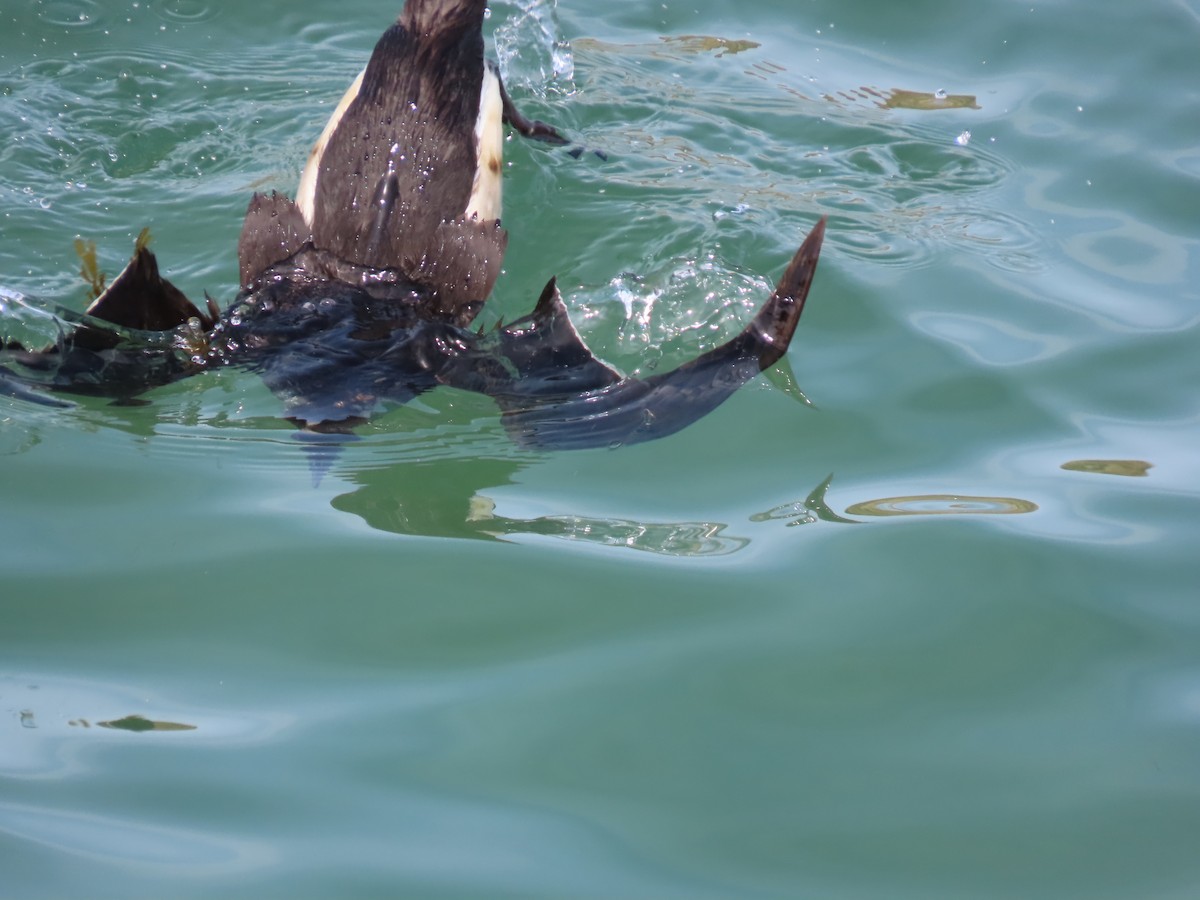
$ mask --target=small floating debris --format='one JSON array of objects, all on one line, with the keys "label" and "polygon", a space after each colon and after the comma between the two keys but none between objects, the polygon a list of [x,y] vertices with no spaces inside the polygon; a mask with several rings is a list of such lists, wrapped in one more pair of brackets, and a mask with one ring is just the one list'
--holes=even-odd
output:
[{"label": "small floating debris", "polygon": [[855,504],[846,509],[847,515],[886,516],[941,515],[1003,515],[1029,513],[1037,510],[1038,506],[1034,502],[1013,498],[948,495],[920,495],[916,496],[884,498]]},{"label": "small floating debris", "polygon": [[1066,462],[1060,466],[1064,470],[1129,477],[1147,477],[1149,469],[1153,467],[1152,463],[1140,460],[1106,460],[1086,459]]},{"label": "small floating debris", "polygon": [[100,727],[136,732],[157,731],[181,731],[196,730],[197,726],[180,723],[150,720],[138,715],[130,715],[117,720],[105,721],[95,723]]},{"label": "small floating debris", "polygon": [[884,108],[922,110],[926,111],[948,109],[980,109],[975,95],[953,95],[941,90],[932,93],[893,89],[880,105]]},{"label": "small floating debris", "polygon": [[99,265],[96,252],[96,245],[94,241],[81,238],[76,238],[74,242],[74,248],[81,264],[79,274],[88,285],[89,290],[88,297],[89,301],[93,301],[103,294],[106,284],[106,279]]},{"label": "small floating debris", "polygon": [[680,35],[676,36],[662,36],[660,40],[673,45],[683,52],[692,53],[697,53],[717,51],[716,56],[732,55],[760,47],[759,43],[747,40],[732,40],[713,36],[697,35]]}]

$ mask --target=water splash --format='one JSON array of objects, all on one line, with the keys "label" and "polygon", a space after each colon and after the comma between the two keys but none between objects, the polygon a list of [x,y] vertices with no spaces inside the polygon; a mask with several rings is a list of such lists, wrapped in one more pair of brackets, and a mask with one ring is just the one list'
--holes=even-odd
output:
[{"label": "water splash", "polygon": [[572,295],[572,305],[578,312],[580,330],[586,340],[593,335],[610,363],[639,372],[666,368],[707,351],[733,337],[754,314],[771,291],[771,285],[763,276],[730,270],[714,258],[667,260],[661,268],[643,275],[624,272],[599,290]]},{"label": "water splash", "polygon": [[500,0],[491,4],[492,18],[497,19],[493,40],[502,78],[510,89],[515,86],[543,94],[548,86],[556,83],[567,92],[573,91],[574,66],[572,50],[560,27],[555,0]]}]

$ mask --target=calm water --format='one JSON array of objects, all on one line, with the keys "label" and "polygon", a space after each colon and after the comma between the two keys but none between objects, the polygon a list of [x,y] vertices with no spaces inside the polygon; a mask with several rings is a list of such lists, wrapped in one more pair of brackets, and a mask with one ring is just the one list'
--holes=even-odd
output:
[{"label": "calm water", "polygon": [[[517,102],[610,156],[577,159],[516,140],[508,148],[509,259],[487,321],[522,315],[554,272],[588,343],[629,372],[673,365],[737,331],[818,215],[831,215],[827,249],[789,360],[811,406],[764,378],[685,433],[636,448],[540,455],[514,449],[487,398],[444,391],[380,417],[334,460],[313,460],[255,377],[227,370],[158,391],[140,408],[87,400],[64,412],[0,397],[0,895],[18,897],[456,897],[1187,898],[1200,894],[1200,353],[1200,118],[1200,6],[1193,0],[965,4],[757,0],[603,4],[496,3],[490,25]],[[253,189],[292,189],[310,144],[396,4],[218,4],[210,0],[6,2],[0,32],[0,303],[22,296],[83,308],[73,237],[93,239],[111,276],[148,224],[163,266],[191,296],[233,297],[240,216]]]}]

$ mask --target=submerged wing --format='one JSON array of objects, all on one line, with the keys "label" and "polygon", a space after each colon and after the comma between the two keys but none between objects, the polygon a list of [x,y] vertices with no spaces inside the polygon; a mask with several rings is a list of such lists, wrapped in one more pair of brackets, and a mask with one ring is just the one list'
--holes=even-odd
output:
[{"label": "submerged wing", "polygon": [[28,349],[22,344],[8,342],[0,351],[0,393],[50,405],[60,405],[37,396],[40,389],[124,400],[195,373],[200,367],[188,364],[188,354],[177,348],[174,331],[142,331],[124,328],[96,318],[60,310],[54,318],[58,333],[56,342],[37,349]]},{"label": "submerged wing", "polygon": [[439,384],[437,373],[446,358],[452,358],[468,333],[446,322],[430,321],[409,284],[409,301],[402,298],[400,285],[393,285],[393,294],[382,303],[364,288],[345,281],[311,277],[308,269],[265,279],[240,297],[222,324],[222,337],[240,348],[230,362],[258,373],[266,385],[283,401],[285,417],[306,430],[323,433],[346,433],[367,420],[384,401],[403,403]]},{"label": "submerged wing", "polygon": [[[0,365],[0,396],[6,396],[47,407],[62,409],[71,408],[72,404],[55,398],[41,392],[32,385],[29,379],[3,365]],[[9,348],[0,346],[0,357]],[[19,346],[13,350],[18,354],[23,352]]]},{"label": "submerged wing", "polygon": [[556,291],[552,301],[544,293],[528,329],[506,330],[496,351],[507,364],[508,377],[483,377],[491,370],[505,371],[505,366],[477,366],[477,385],[460,385],[492,394],[503,412],[504,426],[520,445],[547,449],[572,449],[634,443],[669,435],[698,420],[730,397],[737,389],[783,356],[796,329],[816,268],[826,224],[822,218],[799,248],[769,300],[741,333],[727,343],[670,372],[643,379],[623,378],[595,359],[571,327]]},{"label": "submerged wing", "polygon": [[130,262],[83,314],[62,309],[49,316],[55,331],[39,349],[9,342],[5,347],[5,358],[16,367],[4,369],[5,392],[18,397],[20,385],[88,395],[128,398],[194,373],[198,367],[188,365],[187,354],[176,345],[175,329],[194,320],[196,334],[202,334],[216,324],[218,311],[210,299],[204,312],[195,307],[178,288],[161,275],[154,255],[140,238]]},{"label": "submerged wing", "polygon": [[531,314],[485,335],[445,366],[440,375],[443,384],[492,396],[504,411],[538,404],[557,405],[566,397],[598,391],[621,382],[620,374],[596,358],[572,325],[553,278],[546,286]]}]

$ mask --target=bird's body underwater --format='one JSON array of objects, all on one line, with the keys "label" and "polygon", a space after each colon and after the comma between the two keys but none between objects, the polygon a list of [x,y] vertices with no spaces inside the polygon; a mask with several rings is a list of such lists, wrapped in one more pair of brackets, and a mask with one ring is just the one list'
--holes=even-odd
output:
[{"label": "bird's body underwater", "polygon": [[526,137],[566,145],[554,128],[520,116],[484,55],[482,28],[487,0],[408,0],[398,20],[380,39],[368,64],[343,98],[311,153],[295,199],[257,193],[250,202],[238,247],[241,291],[227,310],[197,308],[160,274],[154,256],[140,239],[130,264],[81,316],[63,317],[55,345],[34,351],[10,342],[0,353],[0,392],[37,400],[41,389],[124,399],[216,366],[235,365],[256,371],[282,400],[287,418],[311,432],[344,432],[365,421],[383,401],[402,403],[441,384],[479,392],[495,398],[508,431],[522,445],[546,448],[606,446],[664,436],[697,420],[782,356],[796,327],[816,267],[825,225],[822,219],[798,250],[767,303],[735,339],[670,372],[643,379],[625,378],[594,357],[575,331],[552,279],[529,316],[483,334],[469,328],[500,272],[507,236],[500,224],[500,160],[505,122]]}]

